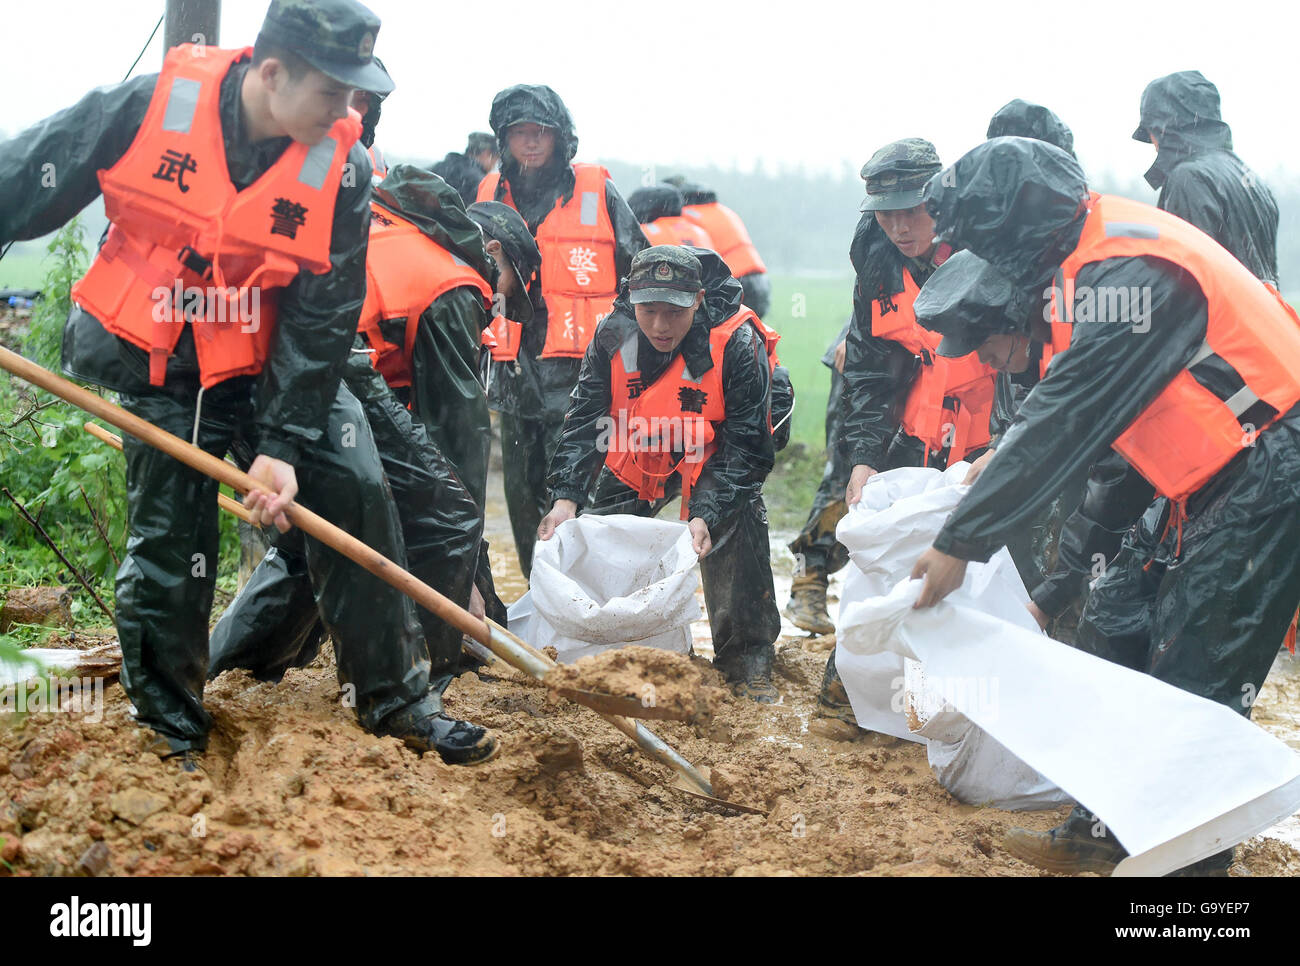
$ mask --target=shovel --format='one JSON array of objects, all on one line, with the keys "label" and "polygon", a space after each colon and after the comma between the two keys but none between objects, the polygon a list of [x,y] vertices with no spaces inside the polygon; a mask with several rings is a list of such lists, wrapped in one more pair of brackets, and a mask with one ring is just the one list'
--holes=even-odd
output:
[{"label": "shovel", "polygon": [[[489,649],[497,657],[540,682],[557,664],[493,621],[478,619],[390,560],[295,501],[284,512],[296,526],[374,574]],[[10,350],[0,347],[0,367],[104,420],[204,474],[239,491],[271,490],[226,462],[128,412],[118,406],[46,370]],[[603,714],[607,721],[634,741],[642,753],[668,767],[695,793],[730,808],[748,812],[753,808],[713,799],[711,783],[687,760],[644,725],[620,716]],[[234,513],[245,508],[226,497],[222,505]],[[102,439],[113,434],[94,434]]]}]

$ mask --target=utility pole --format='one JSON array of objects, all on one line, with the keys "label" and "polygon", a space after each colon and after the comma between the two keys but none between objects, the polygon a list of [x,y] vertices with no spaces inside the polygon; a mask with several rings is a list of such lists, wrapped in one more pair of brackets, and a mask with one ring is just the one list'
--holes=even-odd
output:
[{"label": "utility pole", "polygon": [[164,54],[173,47],[183,43],[200,43],[207,46],[218,46],[221,9],[221,0],[165,0]]}]

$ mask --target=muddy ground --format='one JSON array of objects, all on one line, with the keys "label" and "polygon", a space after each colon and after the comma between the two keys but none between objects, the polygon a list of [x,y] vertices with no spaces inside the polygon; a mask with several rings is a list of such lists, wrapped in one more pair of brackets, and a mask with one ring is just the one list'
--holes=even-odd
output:
[{"label": "muddy ground", "polygon": [[[109,686],[101,722],[70,714],[36,714],[0,730],[0,874],[245,874],[334,875],[370,874],[1041,875],[1000,848],[1000,837],[1012,825],[1046,830],[1067,811],[1016,813],[959,804],[934,781],[920,745],[868,735],[844,743],[807,730],[831,639],[790,634],[778,641],[778,706],[760,706],[726,696],[710,724],[651,723],[652,728],[696,764],[712,769],[715,784],[737,800],[769,810],[766,816],[734,813],[673,790],[669,770],[640,756],[607,722],[504,669],[461,677],[447,692],[448,712],[492,727],[503,745],[496,759],[475,768],[452,767],[361,731],[341,699],[330,652],[273,686],[230,672],[209,686],[204,700],[217,721],[203,773],[183,775],[147,751],[120,686]],[[1256,706],[1256,720],[1300,749],[1300,664],[1282,655]],[[1294,824],[1239,847],[1235,875],[1300,875]],[[493,515],[494,562],[506,600],[522,592],[502,513]],[[716,676],[703,657],[695,659],[707,678]],[[710,651],[697,626],[698,651]]]}]

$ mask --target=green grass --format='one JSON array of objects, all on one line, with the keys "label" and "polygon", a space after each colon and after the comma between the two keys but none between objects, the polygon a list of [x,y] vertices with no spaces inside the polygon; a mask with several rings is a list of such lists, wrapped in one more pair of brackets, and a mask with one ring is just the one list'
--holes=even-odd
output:
[{"label": "green grass", "polygon": [[765,322],[782,336],[777,348],[782,363],[789,371],[795,389],[796,405],[792,423],[791,440],[819,450],[824,447],[824,412],[830,385],[830,370],[820,361],[830,342],[838,333],[851,310],[852,277],[833,278],[786,276],[772,276],[772,305]]},{"label": "green grass", "polygon": [[798,530],[803,524],[822,474],[825,458],[824,415],[830,384],[830,371],[820,360],[832,339],[838,334],[851,310],[852,277],[772,276],[773,301],[765,322],[782,335],[777,348],[782,363],[790,372],[796,398],[790,444],[777,457],[777,463],[764,488],[772,530],[786,532]]}]

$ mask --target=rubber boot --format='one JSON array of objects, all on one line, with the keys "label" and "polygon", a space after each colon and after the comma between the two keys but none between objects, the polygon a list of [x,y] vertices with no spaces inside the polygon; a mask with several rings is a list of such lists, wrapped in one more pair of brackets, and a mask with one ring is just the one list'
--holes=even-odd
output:
[{"label": "rubber boot", "polygon": [[733,653],[727,652],[714,658],[714,665],[722,672],[735,696],[748,699],[760,704],[773,704],[779,700],[780,695],[772,680],[772,669],[774,661],[774,650],[771,644],[752,647]]},{"label": "rubber boot", "polygon": [[162,756],[163,761],[172,763],[181,773],[193,773],[203,770],[203,753],[195,749],[186,749]]},{"label": "rubber boot", "polygon": [[813,718],[809,729],[822,736],[836,740],[850,741],[863,732],[859,727],[846,691],[835,666],[833,650],[827,663]]},{"label": "rubber boot", "polygon": [[1017,858],[1050,872],[1061,874],[1076,874],[1087,872],[1110,874],[1118,863],[1129,854],[1096,816],[1077,805],[1064,823],[1046,832],[1014,829],[1008,832],[1003,841],[1004,848]]},{"label": "rubber boot", "polygon": [[785,615],[798,627],[814,634],[822,635],[834,633],[836,627],[828,615],[826,597],[829,577],[824,573],[813,572],[793,579],[790,599],[784,611]]},{"label": "rubber boot", "polygon": [[441,698],[432,690],[424,699],[392,713],[383,719],[375,733],[401,738],[407,746],[418,752],[436,751],[446,764],[472,765],[486,762],[494,756],[498,748],[497,740],[483,727],[447,716],[442,709]]},{"label": "rubber boot", "polygon": [[1166,877],[1228,877],[1230,868],[1235,860],[1235,846],[1207,857],[1180,869],[1167,873]]}]

